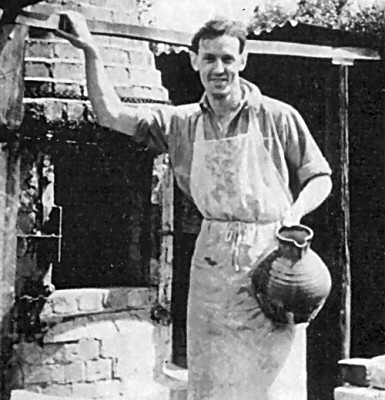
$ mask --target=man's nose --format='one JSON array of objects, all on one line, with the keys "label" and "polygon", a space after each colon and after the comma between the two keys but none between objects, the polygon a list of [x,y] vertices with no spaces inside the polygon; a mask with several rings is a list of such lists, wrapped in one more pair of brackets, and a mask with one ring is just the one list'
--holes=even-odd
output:
[{"label": "man's nose", "polygon": [[216,73],[223,73],[225,70],[224,65],[222,61],[223,60],[216,60],[215,65],[214,63],[214,68],[213,68]]}]

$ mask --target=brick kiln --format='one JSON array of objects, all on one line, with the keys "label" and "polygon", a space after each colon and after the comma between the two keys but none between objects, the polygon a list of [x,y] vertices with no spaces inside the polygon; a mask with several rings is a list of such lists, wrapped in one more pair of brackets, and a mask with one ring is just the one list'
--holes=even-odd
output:
[{"label": "brick kiln", "polygon": [[[165,229],[162,238],[153,233],[161,230],[161,207],[151,204],[153,156],[118,133],[108,131],[96,125],[87,97],[83,53],[47,31],[30,28],[25,51],[25,119],[20,131],[20,203],[17,228],[16,302],[13,310],[14,326],[12,356],[9,363],[11,388],[49,395],[112,400],[169,399],[184,395],[184,383],[164,368],[170,360],[170,326],[167,318],[158,318],[170,301],[171,238]],[[100,46],[107,72],[119,95],[129,107],[168,102],[168,93],[162,86],[160,73],[156,70],[153,56],[147,42],[98,34],[97,39]],[[49,6],[57,10],[74,9],[84,14],[88,20],[99,20],[126,24],[137,22],[136,0],[50,0]],[[172,228],[172,179],[166,172],[163,202],[163,227]],[[48,6],[43,1],[31,10]]]}]

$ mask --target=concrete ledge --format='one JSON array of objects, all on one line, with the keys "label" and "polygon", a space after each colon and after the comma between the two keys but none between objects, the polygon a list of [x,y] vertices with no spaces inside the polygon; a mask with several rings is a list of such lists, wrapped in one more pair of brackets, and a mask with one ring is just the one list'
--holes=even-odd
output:
[{"label": "concrete ledge", "polygon": [[24,390],[13,390],[11,394],[11,399],[9,400],[86,400],[82,398],[66,397],[62,397],[46,395],[36,393]]},{"label": "concrete ledge", "polygon": [[367,388],[350,386],[345,386],[343,387],[339,387],[335,389],[334,394],[334,400],[385,400],[385,390],[379,390],[371,388]]},{"label": "concrete ledge", "polygon": [[362,358],[355,358],[340,360],[338,364],[339,364],[343,381],[353,386],[373,387],[378,389],[385,390],[385,356],[381,355],[370,359]]},{"label": "concrete ledge", "polygon": [[60,290],[56,291],[49,297],[47,302],[44,307],[40,316],[43,321],[57,318],[81,316],[83,315],[130,310],[138,310],[147,308],[153,304],[156,297],[156,293],[155,289],[140,287],[136,288],[132,287],[125,287],[121,288],[105,288],[107,289],[91,288]]}]

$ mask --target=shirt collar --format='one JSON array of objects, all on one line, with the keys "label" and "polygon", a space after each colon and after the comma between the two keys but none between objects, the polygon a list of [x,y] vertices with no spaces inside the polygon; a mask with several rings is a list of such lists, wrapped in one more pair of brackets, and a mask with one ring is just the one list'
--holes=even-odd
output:
[{"label": "shirt collar", "polygon": [[[240,81],[242,90],[242,98],[241,102],[240,107],[248,108],[250,105],[255,107],[259,110],[261,103],[262,95],[258,87],[250,82],[240,77]],[[206,93],[204,93],[199,103],[202,110],[205,111],[212,110]]]}]

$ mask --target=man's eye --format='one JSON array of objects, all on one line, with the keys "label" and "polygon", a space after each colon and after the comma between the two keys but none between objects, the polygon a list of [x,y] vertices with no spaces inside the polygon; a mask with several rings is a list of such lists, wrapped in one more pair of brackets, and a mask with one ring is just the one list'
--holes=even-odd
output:
[{"label": "man's eye", "polygon": [[215,58],[210,56],[206,56],[205,58],[204,56],[204,60],[208,62],[214,62],[215,60]]},{"label": "man's eye", "polygon": [[233,57],[225,57],[224,56],[223,61],[225,64],[229,64],[233,62],[234,61]]}]

